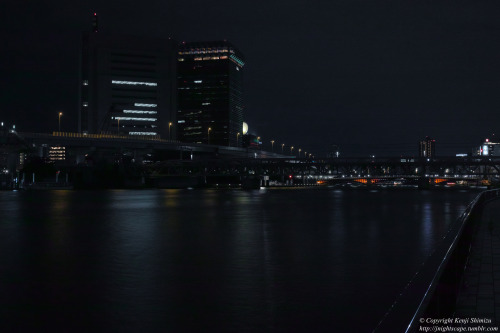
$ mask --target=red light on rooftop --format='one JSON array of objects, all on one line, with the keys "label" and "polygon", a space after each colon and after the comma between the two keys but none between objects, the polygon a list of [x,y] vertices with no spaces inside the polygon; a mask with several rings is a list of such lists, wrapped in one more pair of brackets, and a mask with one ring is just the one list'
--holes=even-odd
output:
[{"label": "red light on rooftop", "polygon": [[94,12],[94,16],[97,16],[97,14],[98,13]]}]

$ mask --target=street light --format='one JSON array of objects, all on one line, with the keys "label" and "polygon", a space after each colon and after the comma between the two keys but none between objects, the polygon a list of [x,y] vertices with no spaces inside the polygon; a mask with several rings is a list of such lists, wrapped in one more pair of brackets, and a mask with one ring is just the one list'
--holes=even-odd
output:
[{"label": "street light", "polygon": [[210,144],[210,134],[211,128],[209,127],[207,132],[208,134],[208,144]]},{"label": "street light", "polygon": [[237,138],[236,147],[239,147],[239,140],[240,132],[237,132]]},{"label": "street light", "polygon": [[169,138],[171,141],[171,130],[172,122],[169,122]]},{"label": "street light", "polygon": [[59,123],[58,130],[60,133],[61,121],[61,116],[64,114],[61,112],[59,112],[59,118],[58,125]]},{"label": "street light", "polygon": [[120,126],[119,127],[120,118],[118,117],[116,117],[117,121],[118,134],[119,134],[119,130]]},{"label": "street light", "polygon": [[282,149],[282,155],[284,152],[284,148],[285,144],[284,143],[281,145]]},{"label": "street light", "polygon": [[300,154],[302,149],[299,148],[298,150],[299,152],[299,157],[300,159]]},{"label": "street light", "polygon": [[290,154],[292,154],[294,148],[292,145],[290,148]]},{"label": "street light", "polygon": [[273,149],[275,140],[272,140],[270,141],[272,145],[272,152],[274,152],[274,147]]}]

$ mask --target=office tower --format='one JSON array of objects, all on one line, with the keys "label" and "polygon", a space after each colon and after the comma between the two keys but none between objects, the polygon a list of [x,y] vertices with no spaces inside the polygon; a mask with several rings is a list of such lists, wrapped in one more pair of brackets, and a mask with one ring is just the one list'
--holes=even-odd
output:
[{"label": "office tower", "polygon": [[178,91],[177,102],[177,121],[178,139],[183,142],[196,143],[206,143],[215,145],[238,146],[238,141],[241,141],[243,117],[242,81],[244,62],[243,55],[231,43],[224,41],[200,42],[183,43],[179,46],[177,62],[177,87]]},{"label": "office tower", "polygon": [[130,135],[137,135],[160,136],[167,139],[174,137],[173,130],[169,124],[175,122],[175,101],[176,97],[175,80],[175,56],[176,44],[171,40],[154,39],[150,38],[106,34],[99,30],[97,24],[97,16],[95,13],[91,31],[83,33],[80,79],[79,118],[79,133],[110,133]]},{"label": "office tower", "polygon": [[424,140],[419,142],[419,155],[420,157],[433,158],[435,157],[435,140],[427,136]]}]

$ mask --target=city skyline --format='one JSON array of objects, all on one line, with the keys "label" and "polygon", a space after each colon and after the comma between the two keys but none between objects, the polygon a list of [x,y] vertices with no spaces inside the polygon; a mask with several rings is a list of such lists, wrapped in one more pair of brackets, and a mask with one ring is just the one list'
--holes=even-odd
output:
[{"label": "city skyline", "polygon": [[52,131],[57,129],[59,112],[63,113],[61,121],[62,130],[77,131],[77,106],[79,37],[82,31],[89,30],[91,13],[98,12],[102,32],[131,34],[156,38],[173,38],[178,41],[203,41],[227,39],[237,45],[246,58],[244,86],[245,96],[244,120],[268,147],[273,139],[278,147],[283,143],[321,154],[334,144],[340,147],[342,155],[418,155],[416,143],[428,135],[436,140],[438,156],[466,153],[480,144],[480,140],[495,133],[500,99],[497,92],[500,81],[500,67],[496,60],[500,46],[498,34],[500,26],[494,15],[499,5],[492,1],[477,3],[465,2],[450,4],[425,2],[421,3],[379,1],[368,3],[357,1],[347,3],[333,2],[322,5],[297,1],[268,3],[265,8],[250,2],[233,3],[221,1],[211,5],[196,1],[172,2],[146,1],[141,8],[111,1],[66,4],[56,0],[50,4],[7,4],[2,36],[7,46],[1,57],[3,80],[1,121],[15,123],[19,131]]}]

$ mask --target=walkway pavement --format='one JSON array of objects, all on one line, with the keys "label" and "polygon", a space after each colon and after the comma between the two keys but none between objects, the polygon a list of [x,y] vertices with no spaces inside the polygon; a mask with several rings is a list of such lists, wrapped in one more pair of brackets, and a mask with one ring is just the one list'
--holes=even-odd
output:
[{"label": "walkway pavement", "polygon": [[457,301],[456,318],[486,318],[491,320],[491,324],[496,326],[500,324],[500,200],[496,199],[485,204],[481,220],[471,249],[471,253]]}]

